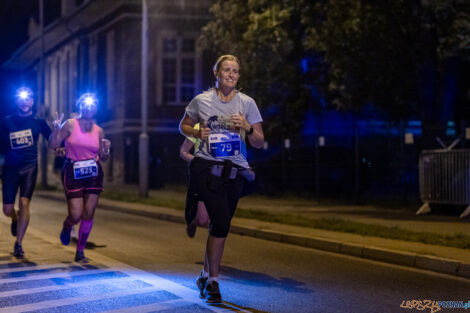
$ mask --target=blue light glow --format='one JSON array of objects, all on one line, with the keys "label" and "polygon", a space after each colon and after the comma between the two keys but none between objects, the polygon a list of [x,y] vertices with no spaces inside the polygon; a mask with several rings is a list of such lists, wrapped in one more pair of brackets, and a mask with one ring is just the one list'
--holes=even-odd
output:
[{"label": "blue light glow", "polygon": [[86,97],[84,101],[86,105],[90,105],[94,104],[94,99],[91,97]]},{"label": "blue light glow", "polygon": [[17,90],[17,97],[19,100],[23,100],[23,101],[27,100],[32,99],[33,94],[31,90],[27,87],[22,87]]},{"label": "blue light glow", "polygon": [[98,104],[98,100],[94,93],[85,93],[78,99],[77,103],[77,107],[81,109],[80,110],[84,109],[91,110],[96,109]]}]

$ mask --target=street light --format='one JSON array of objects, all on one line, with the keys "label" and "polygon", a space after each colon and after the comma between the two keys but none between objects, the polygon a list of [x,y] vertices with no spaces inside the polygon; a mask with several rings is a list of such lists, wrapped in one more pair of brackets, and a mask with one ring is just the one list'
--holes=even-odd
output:
[{"label": "street light", "polygon": [[147,0],[142,0],[142,31],[141,35],[142,37],[141,77],[141,133],[139,137],[139,183],[140,195],[143,197],[148,197],[148,163],[149,143],[147,119],[147,111],[148,105],[147,101],[148,79],[148,13]]},{"label": "street light", "polygon": [[[39,112],[45,112],[44,96],[45,78],[45,74],[44,57],[45,53],[44,22],[44,0],[39,0],[40,39],[40,52],[39,69],[39,73],[38,94],[38,105],[37,107]],[[41,174],[41,185],[46,188],[48,184],[47,167],[47,161],[48,149],[46,144],[43,139],[40,150],[41,156],[40,164]]]}]

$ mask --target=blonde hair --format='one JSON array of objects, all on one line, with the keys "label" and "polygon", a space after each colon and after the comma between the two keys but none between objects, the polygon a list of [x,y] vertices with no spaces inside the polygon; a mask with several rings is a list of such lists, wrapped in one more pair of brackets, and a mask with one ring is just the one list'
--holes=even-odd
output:
[{"label": "blonde hair", "polygon": [[220,68],[222,63],[225,61],[233,61],[237,62],[239,67],[240,67],[240,63],[239,59],[235,56],[231,55],[223,55],[219,57],[214,65],[213,70],[216,74],[218,72]]}]

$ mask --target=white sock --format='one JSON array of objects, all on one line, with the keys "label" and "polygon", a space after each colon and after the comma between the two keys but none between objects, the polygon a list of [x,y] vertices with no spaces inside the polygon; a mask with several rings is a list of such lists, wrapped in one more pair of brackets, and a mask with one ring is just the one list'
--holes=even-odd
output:
[{"label": "white sock", "polygon": [[204,278],[208,278],[209,277],[209,273],[205,271],[204,272],[204,268],[201,273],[201,276]]},{"label": "white sock", "polygon": [[211,282],[214,281],[218,282],[218,277],[215,277],[209,276],[208,281],[209,284]]}]

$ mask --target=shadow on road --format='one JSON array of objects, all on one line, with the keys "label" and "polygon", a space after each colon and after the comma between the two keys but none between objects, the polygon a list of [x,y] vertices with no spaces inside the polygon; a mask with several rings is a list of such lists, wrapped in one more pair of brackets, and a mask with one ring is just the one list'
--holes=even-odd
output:
[{"label": "shadow on road", "polygon": [[240,284],[264,287],[277,288],[290,292],[305,293],[313,293],[314,291],[303,287],[304,283],[285,277],[281,277],[278,279],[265,274],[254,272],[240,270],[232,267],[221,266],[221,274],[229,276],[232,281],[240,283]]}]

